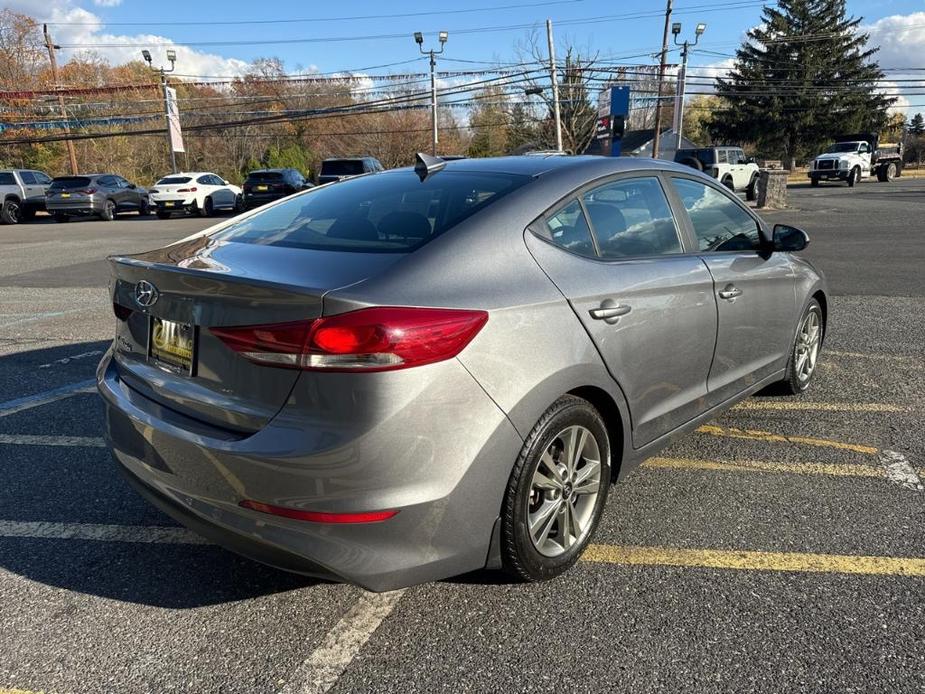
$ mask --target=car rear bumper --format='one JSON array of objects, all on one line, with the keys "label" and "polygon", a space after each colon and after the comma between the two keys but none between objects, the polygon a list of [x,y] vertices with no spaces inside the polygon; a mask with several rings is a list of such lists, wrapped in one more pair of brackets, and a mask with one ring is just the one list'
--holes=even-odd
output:
[{"label": "car rear bumper", "polygon": [[[98,370],[98,387],[106,406],[106,437],[114,457],[142,495],[181,523],[217,543],[252,559],[289,571],[352,582],[371,590],[382,591],[484,568],[507,479],[522,442],[510,422],[455,359],[415,370],[433,369],[418,391],[376,423],[364,423],[364,435],[345,441],[335,425],[322,431],[294,405],[287,405],[263,430],[248,436],[217,430],[150,401],[121,381],[108,353]],[[243,499],[307,510],[334,513],[399,510],[396,516],[377,523],[317,523],[288,519],[239,507]],[[446,414],[430,396],[455,391]],[[354,423],[345,422],[341,428],[349,431]]]},{"label": "car rear bumper", "polygon": [[251,209],[287,197],[290,193],[281,192],[279,193],[245,193],[243,197],[243,201],[245,209]]},{"label": "car rear bumper", "polygon": [[175,197],[162,198],[157,196],[151,196],[150,201],[158,211],[173,212],[184,212],[188,211],[194,206],[196,201],[194,197],[186,199]]},{"label": "car rear bumper", "polygon": [[76,200],[46,200],[46,211],[51,214],[57,213],[77,216],[82,215],[91,215],[101,213],[105,207],[105,200],[100,198],[85,198]]}]

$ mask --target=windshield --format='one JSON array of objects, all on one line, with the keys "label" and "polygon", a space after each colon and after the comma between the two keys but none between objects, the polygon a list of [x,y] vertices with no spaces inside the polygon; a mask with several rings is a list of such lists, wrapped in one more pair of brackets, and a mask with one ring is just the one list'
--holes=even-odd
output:
[{"label": "windshield", "polygon": [[712,166],[715,162],[715,149],[684,149],[676,151],[675,161],[680,163],[692,158],[696,159],[704,166]]},{"label": "windshield", "polygon": [[283,174],[280,172],[275,172],[260,171],[249,173],[246,180],[250,182],[261,181],[278,181],[283,180]]},{"label": "windshield", "polygon": [[188,183],[191,181],[191,177],[173,176],[175,177],[165,177],[158,181],[156,185],[175,185]]},{"label": "windshield", "polygon": [[856,152],[859,148],[860,142],[843,142],[841,143],[836,143],[830,146],[826,151],[826,153],[837,153]]},{"label": "windshield", "polygon": [[84,177],[61,177],[53,180],[50,186],[50,190],[73,189],[80,189],[89,187],[91,184],[91,179]]},{"label": "windshield", "polygon": [[421,182],[413,170],[351,179],[335,186],[317,189],[290,199],[231,225],[213,236],[217,240],[294,248],[366,252],[407,252],[423,245],[529,181],[529,176],[507,174],[438,172]]},{"label": "windshield", "polygon": [[339,176],[358,175],[364,173],[363,160],[332,160],[322,162],[321,169],[321,175],[335,175]]}]

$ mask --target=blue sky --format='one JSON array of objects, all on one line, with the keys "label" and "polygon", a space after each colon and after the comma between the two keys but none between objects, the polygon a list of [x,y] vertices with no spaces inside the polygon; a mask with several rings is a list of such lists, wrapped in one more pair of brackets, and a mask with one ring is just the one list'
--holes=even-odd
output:
[{"label": "blue sky", "polygon": [[[14,0],[6,3],[43,21],[63,22],[52,27],[57,42],[68,45],[115,44],[119,47],[95,49],[115,63],[137,54],[140,49],[167,38],[189,49],[181,54],[179,73],[235,73],[243,63],[258,57],[279,56],[290,70],[315,67],[323,72],[353,69],[414,59],[418,51],[410,35],[417,30],[427,32],[427,42],[436,43],[436,30],[445,29],[451,33],[444,57],[452,60],[516,60],[515,44],[526,41],[529,29],[505,27],[535,23],[541,33],[545,18],[553,18],[559,45],[567,41],[605,56],[626,57],[627,62],[650,62],[646,55],[657,51],[661,40],[663,1],[630,0],[622,3],[608,3],[597,0],[540,0],[530,3],[520,0],[460,0],[454,3],[357,0],[339,3],[260,3],[249,0],[226,0],[222,2],[165,0]],[[889,17],[884,26],[903,26],[904,41],[893,41],[890,32],[875,30],[876,37],[887,44],[882,63],[903,62],[905,66],[925,63],[925,4],[920,0],[853,0],[848,3],[849,12],[865,17],[865,24],[878,27],[877,21]],[[686,35],[699,20],[709,25],[701,47],[721,53],[731,53],[747,28],[760,21],[760,4],[743,0],[676,0],[675,20],[684,22]],[[246,41],[263,42],[390,35],[400,36],[346,41],[263,43],[256,45],[195,45],[204,42]],[[213,22],[306,18],[314,21],[279,24],[217,24]],[[425,16],[340,20],[348,16],[435,12]],[[693,55],[692,64],[715,64],[723,60],[719,55]],[[463,69],[463,64],[446,60],[446,69]],[[172,26],[161,22],[183,22]]]}]

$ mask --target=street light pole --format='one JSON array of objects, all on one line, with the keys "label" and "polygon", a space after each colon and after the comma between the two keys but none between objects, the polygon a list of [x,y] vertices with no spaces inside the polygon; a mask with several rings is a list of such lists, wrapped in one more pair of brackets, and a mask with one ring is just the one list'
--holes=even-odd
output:
[{"label": "street light pole", "polygon": [[678,43],[678,37],[681,31],[681,23],[673,23],[672,30],[675,44],[681,46],[682,63],[678,78],[677,93],[673,126],[676,136],[676,150],[681,148],[683,124],[684,104],[686,89],[686,75],[688,60],[689,48],[696,45],[707,27],[705,23],[697,23],[695,31],[695,38],[692,44],[686,40],[682,43]]},{"label": "street light pole", "polygon": [[662,93],[667,60],[668,46],[668,33],[670,20],[673,4],[673,0],[667,0],[663,38],[658,80],[655,121],[655,126],[652,151],[652,158],[658,158],[659,154],[659,149],[661,129]]},{"label": "street light pole", "polygon": [[420,32],[414,32],[414,38],[419,47],[420,52],[425,55],[429,55],[430,69],[431,97],[432,137],[432,154],[437,157],[437,151],[439,139],[438,128],[438,110],[436,76],[435,72],[436,66],[436,60],[435,56],[443,52],[448,36],[448,32],[444,31],[440,31],[438,35],[440,46],[440,50],[436,50],[432,49],[425,51],[423,47],[423,34]]},{"label": "street light pole", "polygon": [[551,19],[547,19],[546,23],[550,70],[550,74],[552,85],[552,93],[556,134],[557,151],[561,152],[563,148],[560,106],[558,83],[557,69],[554,44],[552,23]]},{"label": "street light pole", "polygon": [[[69,123],[69,119],[65,105],[63,96],[59,91],[57,95],[58,102],[64,122],[64,130],[67,137],[65,141],[68,154],[71,173],[75,176],[78,172],[78,167],[74,143],[69,137],[71,133]],[[55,91],[59,90],[57,63],[55,50],[61,48],[54,44],[48,30],[47,25],[43,25],[43,29],[46,47],[48,51]]]},{"label": "street light pole", "polygon": [[149,68],[158,72],[160,76],[165,112],[166,134],[171,164],[171,169],[172,173],[177,173],[176,159],[170,132],[171,126],[168,87],[166,73],[175,71],[176,53],[173,49],[168,49],[166,52],[167,58],[171,65],[170,70],[161,66],[155,69],[152,64],[152,57],[148,49],[143,49],[142,55]]}]

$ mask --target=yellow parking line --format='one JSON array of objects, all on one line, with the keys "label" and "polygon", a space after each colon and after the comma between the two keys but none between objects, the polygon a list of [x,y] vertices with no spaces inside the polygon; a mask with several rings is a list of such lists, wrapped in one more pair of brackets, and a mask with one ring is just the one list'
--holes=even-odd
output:
[{"label": "yellow parking line", "polygon": [[732,408],[736,410],[809,411],[849,412],[883,412],[892,413],[908,411],[909,408],[891,404],[881,403],[814,402],[808,401],[779,401],[747,400]]},{"label": "yellow parking line", "polygon": [[705,470],[739,472],[759,472],[860,477],[885,478],[884,467],[854,464],[797,463],[772,462],[753,460],[719,461],[694,459],[654,457],[646,460],[641,467],[659,469],[674,469]]},{"label": "yellow parking line", "polygon": [[825,439],[801,436],[785,436],[768,432],[711,425],[703,425],[696,430],[700,433],[721,437],[745,439],[773,442],[780,442],[824,447],[857,452],[865,454],[875,455],[879,452],[878,448],[865,445],[847,443]]},{"label": "yellow parking line", "polygon": [[925,559],[919,558],[755,551],[737,550],[689,549],[665,547],[623,546],[590,544],[582,556],[583,561],[601,563],[648,566],[668,566],[741,570],[840,573],[849,574],[913,576],[925,576]]},{"label": "yellow parking line", "polygon": [[0,687],[0,694],[43,694],[42,692],[38,692],[30,690],[16,689],[9,689]]}]

